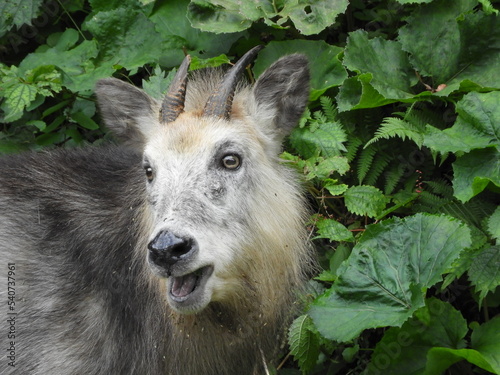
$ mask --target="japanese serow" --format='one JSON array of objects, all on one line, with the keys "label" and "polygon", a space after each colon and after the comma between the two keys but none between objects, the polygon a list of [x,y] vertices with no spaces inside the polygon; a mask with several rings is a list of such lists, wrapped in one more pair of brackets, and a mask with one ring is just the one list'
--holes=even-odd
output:
[{"label": "japanese serow", "polygon": [[309,92],[309,75],[306,57],[296,54],[280,58],[251,85],[241,83],[241,76],[260,48],[253,48],[225,73],[215,70],[188,74],[189,56],[184,59],[163,101],[157,102],[140,89],[114,78],[99,81],[95,91],[104,123],[121,143],[5,156],[0,159],[0,262],[5,276],[0,298],[3,319],[14,318],[1,340],[4,351],[1,374],[118,374],[227,375],[264,374],[268,363],[275,362],[298,295],[314,262],[305,231],[306,206],[297,177],[278,157],[284,137],[293,129],[305,109]]}]

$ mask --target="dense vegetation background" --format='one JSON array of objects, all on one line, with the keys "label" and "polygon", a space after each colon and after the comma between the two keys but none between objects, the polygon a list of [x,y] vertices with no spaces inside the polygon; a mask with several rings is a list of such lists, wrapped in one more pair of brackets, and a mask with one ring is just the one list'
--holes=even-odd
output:
[{"label": "dense vegetation background", "polygon": [[252,70],[256,77],[279,56],[297,51],[308,55],[313,75],[309,110],[291,136],[283,157],[296,166],[306,181],[315,212],[310,221],[311,236],[318,249],[324,271],[311,281],[311,293],[304,302],[304,314],[295,320],[289,331],[289,355],[271,371],[281,374],[447,374],[500,373],[500,165],[500,2],[488,0],[178,0],[174,1],[134,0],[3,0],[0,5],[0,153],[102,142],[106,135],[100,124],[92,92],[96,80],[113,75],[142,87],[151,95],[159,98],[166,89],[172,72],[187,52],[193,56],[193,69],[229,63],[256,44],[266,44]]}]

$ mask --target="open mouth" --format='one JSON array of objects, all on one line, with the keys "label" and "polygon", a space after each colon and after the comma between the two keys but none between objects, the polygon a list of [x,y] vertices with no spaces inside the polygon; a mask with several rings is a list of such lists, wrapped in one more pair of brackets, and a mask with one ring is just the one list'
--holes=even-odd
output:
[{"label": "open mouth", "polygon": [[192,297],[195,297],[202,292],[207,282],[213,271],[214,267],[210,265],[201,268],[191,273],[181,276],[176,277],[172,276],[170,278],[170,286],[169,293],[172,300],[178,303],[186,301]]}]

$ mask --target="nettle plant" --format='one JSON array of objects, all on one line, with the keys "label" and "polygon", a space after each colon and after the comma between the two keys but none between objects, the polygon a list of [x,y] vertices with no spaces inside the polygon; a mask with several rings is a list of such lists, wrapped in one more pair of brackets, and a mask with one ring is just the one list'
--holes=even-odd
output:
[{"label": "nettle plant", "polygon": [[322,0],[295,0],[238,2],[229,0],[133,1],[33,1],[28,10],[20,0],[3,4],[0,23],[1,44],[0,85],[1,109],[0,152],[98,142],[106,135],[99,125],[92,93],[96,80],[113,75],[133,82],[158,99],[165,92],[175,68],[187,52],[193,57],[192,69],[223,65],[258,44],[267,44],[252,68],[250,79],[257,77],[273,62],[285,54],[299,52],[308,56],[312,73],[310,105],[298,128],[292,133],[282,159],[302,172],[313,210],[310,222],[311,240],[317,248],[322,269],[310,282],[311,292],[303,298],[304,312],[289,328],[289,354],[274,371],[280,374],[382,374],[500,373],[500,194],[500,38],[499,1],[482,0]]}]

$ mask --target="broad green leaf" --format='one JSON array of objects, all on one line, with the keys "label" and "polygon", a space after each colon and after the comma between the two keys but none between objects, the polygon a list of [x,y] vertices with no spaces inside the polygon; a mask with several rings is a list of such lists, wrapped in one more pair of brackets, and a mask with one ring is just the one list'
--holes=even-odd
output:
[{"label": "broad green leaf", "polygon": [[465,360],[486,370],[493,372],[494,370],[485,358],[478,351],[470,349],[454,349],[438,347],[433,347],[427,353],[427,365],[424,374],[427,375],[440,375],[453,364],[460,361]]},{"label": "broad green leaf", "polygon": [[426,131],[424,138],[424,144],[434,150],[442,153],[451,152],[469,152],[474,149],[496,146],[500,149],[500,91],[482,94],[476,93],[470,93],[465,96],[457,104],[456,110],[458,114],[455,124],[450,128],[441,131],[428,125]]},{"label": "broad green leaf", "polygon": [[67,29],[59,38],[57,44],[53,47],[45,48],[43,52],[37,52],[29,54],[20,64],[20,71],[24,72],[44,66],[55,66],[60,69],[62,80],[61,84],[74,92],[88,91],[93,89],[97,80],[101,78],[108,77],[115,71],[110,64],[96,68],[92,61],[98,54],[98,47],[95,40],[84,41],[74,46],[75,41],[74,36],[78,33],[73,29]]},{"label": "broad green leaf", "polygon": [[254,66],[255,75],[258,76],[264,72],[267,68],[279,58],[285,55],[295,53],[301,53],[306,55],[309,61],[311,74],[311,89],[310,100],[317,100],[327,89],[341,85],[343,81],[347,78],[347,73],[337,56],[342,52],[342,48],[330,45],[323,41],[303,40],[298,39],[280,42],[271,42],[259,53]]},{"label": "broad green leaf", "polygon": [[493,15],[487,15],[481,12],[468,14],[458,20],[462,48],[460,52],[460,57],[458,69],[447,83],[447,88],[435,94],[438,95],[447,95],[455,90],[468,91],[487,91],[500,88],[500,77],[497,69],[500,63],[500,17]]},{"label": "broad green leaf", "polygon": [[468,271],[468,275],[472,285],[475,287],[475,291],[479,293],[480,304],[489,291],[494,291],[496,287],[500,285],[500,245],[495,246],[487,245],[476,255]]},{"label": "broad green leaf", "polygon": [[334,23],[337,16],[345,12],[348,4],[347,0],[290,0],[286,1],[283,9],[279,14],[280,17],[289,17],[300,32],[305,35],[317,34],[327,27]]},{"label": "broad green leaf", "polygon": [[328,179],[324,179],[324,188],[326,188],[331,195],[335,196],[339,196],[345,192],[348,188],[348,185],[344,184],[338,184],[337,180]]},{"label": "broad green leaf", "polygon": [[399,38],[405,51],[409,52],[414,67],[422,76],[430,76],[434,78],[435,86],[444,83],[458,71],[461,44],[460,39],[460,33],[456,19],[463,13],[470,10],[477,5],[477,1],[473,0],[454,1],[450,2],[446,0],[436,0],[420,7],[407,19],[407,25],[399,30]]},{"label": "broad green leaf", "polygon": [[359,186],[354,186],[349,188],[344,194],[345,203],[348,210],[353,213],[363,216],[376,217],[384,210],[388,200],[380,190],[372,186],[364,185]]},{"label": "broad green leaf", "polygon": [[308,374],[314,367],[320,353],[320,344],[318,335],[315,331],[314,325],[310,317],[306,315],[302,315],[294,320],[289,329],[289,342],[291,354],[293,355],[298,362],[303,374]]},{"label": "broad green leaf", "polygon": [[497,148],[489,148],[474,150],[467,154],[458,158],[453,165],[454,177],[453,182],[454,196],[464,203],[481,192],[491,183],[500,188],[500,154]]},{"label": "broad green leaf", "polygon": [[95,64],[105,64],[109,66],[118,65],[131,70],[149,63],[159,62],[160,53],[159,52],[168,47],[169,40],[165,41],[155,29],[155,25],[141,12],[136,10],[132,7],[124,7],[126,6],[107,11],[101,11],[96,14],[84,24],[84,28],[92,33],[99,44],[99,54]]},{"label": "broad green leaf", "polygon": [[343,129],[341,124],[337,122],[321,123],[313,132],[310,127],[298,128],[295,129],[290,136],[290,141],[293,147],[305,158],[311,158],[318,154],[318,150],[322,156],[327,157],[340,156],[346,149],[343,143],[347,141],[347,135]]},{"label": "broad green leaf", "polygon": [[435,89],[438,85],[445,83],[447,87],[435,95],[446,95],[455,90],[461,89],[469,91],[500,86],[500,79],[497,73],[497,67],[500,62],[499,45],[499,21],[497,17],[479,12],[475,14],[468,14],[478,3],[474,0],[464,0],[450,2],[446,0],[436,0],[429,4],[419,7],[408,19],[407,25],[399,30],[399,38],[405,51],[410,52],[412,65],[423,76],[432,77]]},{"label": "broad green leaf", "polygon": [[266,14],[275,15],[275,11],[271,0],[259,0],[239,1],[237,2],[229,0],[191,0],[188,9],[188,15],[189,20],[193,26],[203,31],[218,33],[232,33],[245,30],[251,26],[252,22],[266,16]]},{"label": "broad green leaf", "polygon": [[442,279],[442,275],[463,250],[471,245],[470,231],[464,224],[448,216],[438,216],[423,214],[417,214],[403,219],[394,218],[377,224],[369,225],[347,261],[343,263],[338,271],[338,278],[330,290],[315,300],[309,312],[321,334],[330,339],[343,342],[351,340],[360,334],[364,329],[389,326],[401,326],[416,310],[424,305],[425,290]]},{"label": "broad green leaf", "polygon": [[318,235],[314,239],[322,238],[326,238],[332,241],[353,241],[354,239],[353,234],[342,224],[335,220],[331,219],[322,218],[318,218],[316,224],[318,231]]},{"label": "broad green leaf", "polygon": [[0,36],[6,33],[12,26],[17,26],[18,29],[25,24],[28,25],[32,25],[31,21],[38,16],[43,0],[5,0],[0,3]]},{"label": "broad green leaf", "polygon": [[403,51],[400,43],[395,41],[390,41],[380,38],[368,39],[368,33],[362,30],[358,30],[350,33],[345,51],[344,64],[349,70],[358,72],[362,74],[367,73],[371,74],[371,78],[370,85],[381,95],[387,99],[408,99],[414,97],[411,92],[412,80],[414,80],[414,72],[409,62],[407,53]]},{"label": "broad green leaf", "polygon": [[184,57],[185,53],[190,54],[193,58],[191,65],[191,69],[196,68],[196,63],[198,59],[205,59],[218,56],[224,53],[227,53],[233,43],[244,35],[244,33],[218,34],[193,28],[186,16],[189,0],[182,0],[178,1],[173,1],[163,2],[157,5],[149,19],[155,24],[155,29],[161,37],[167,43],[162,50],[156,52],[160,57],[160,62],[163,67],[171,67],[179,65]]},{"label": "broad green leaf", "polygon": [[373,108],[382,106],[399,101],[395,99],[388,99],[381,95],[370,83],[373,77],[371,73],[365,73],[353,77],[347,78],[342,85],[337,96],[338,108],[340,112],[365,108]]},{"label": "broad green leaf", "polygon": [[310,176],[308,176],[308,179],[318,177],[321,179],[325,179],[335,172],[339,173],[340,175],[344,175],[349,169],[349,165],[347,159],[341,156],[332,156],[327,158],[320,158],[316,159],[315,167],[310,171]]},{"label": "broad green leaf", "polygon": [[82,112],[80,111],[74,113],[70,116],[74,121],[84,128],[91,130],[99,129],[99,125],[95,123],[92,119]]},{"label": "broad green leaf", "polygon": [[500,240],[500,206],[498,207],[497,207],[494,213],[488,218],[487,223],[487,229],[491,236],[497,240]]},{"label": "broad green leaf", "polygon": [[481,353],[491,366],[493,368],[493,372],[500,373],[500,316],[497,316],[489,321],[474,329],[471,338],[471,348]]},{"label": "broad green leaf", "polygon": [[496,374],[500,374],[500,317],[496,317],[473,330],[471,344],[472,349],[454,349],[439,347],[435,347],[430,349],[427,355],[428,360],[425,375],[429,375],[440,374],[455,362],[465,360],[485,370]]},{"label": "broad green leaf", "polygon": [[[464,338],[467,333],[467,323],[460,313],[447,303],[433,298],[426,301],[425,306],[418,310],[411,319],[403,324],[401,328],[390,328],[376,346],[366,371],[366,375],[376,374],[382,369],[389,374],[421,375],[425,373],[427,362],[427,356],[430,350],[436,346],[445,348],[460,349],[465,346]],[[432,372],[428,374],[440,374],[440,372]]]}]

